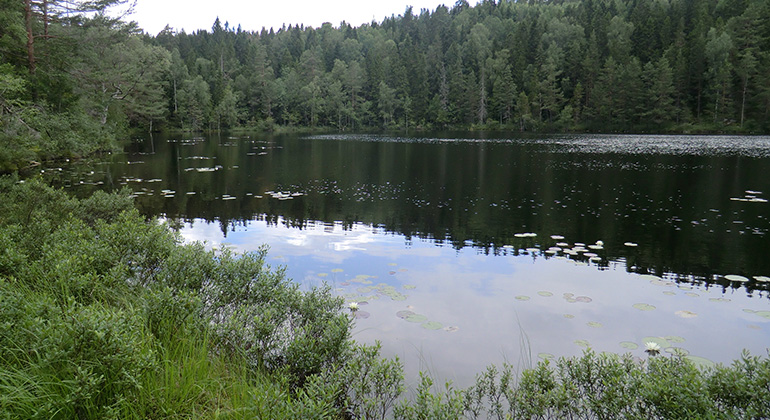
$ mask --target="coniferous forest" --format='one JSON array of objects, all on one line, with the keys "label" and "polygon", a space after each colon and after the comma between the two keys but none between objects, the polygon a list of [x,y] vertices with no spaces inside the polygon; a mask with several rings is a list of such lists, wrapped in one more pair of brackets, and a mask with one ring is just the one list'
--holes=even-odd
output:
[{"label": "coniferous forest", "polygon": [[654,132],[730,132],[763,133],[770,129],[770,5],[762,0],[635,0],[483,1],[472,7],[464,0],[432,10],[412,10],[361,26],[325,24],[319,28],[296,26],[251,32],[216,18],[211,29],[187,33],[168,27],[154,37],[144,33],[128,16],[113,18],[110,9],[127,1],[71,2],[58,0],[1,0],[0,17],[0,95],[4,162],[16,162],[101,149],[127,128],[205,130],[240,128],[314,127],[346,130],[393,128],[473,128],[533,131]]}]

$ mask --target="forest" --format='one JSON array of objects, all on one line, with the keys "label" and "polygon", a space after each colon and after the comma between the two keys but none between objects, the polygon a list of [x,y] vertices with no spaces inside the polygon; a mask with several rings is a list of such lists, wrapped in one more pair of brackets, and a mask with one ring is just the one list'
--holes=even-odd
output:
[{"label": "forest", "polygon": [[31,160],[103,150],[130,128],[143,130],[180,129],[193,131],[243,128],[269,130],[290,127],[344,130],[401,129],[501,129],[521,131],[658,132],[717,132],[766,133],[770,127],[770,4],[761,0],[636,0],[482,1],[472,8],[466,1],[417,12],[410,7],[401,14],[355,27],[344,22],[316,27],[292,26],[252,32],[216,18],[211,29],[187,33],[168,27],[154,36],[145,33],[126,15],[113,16],[127,1],[0,0],[0,97],[4,171]]}]

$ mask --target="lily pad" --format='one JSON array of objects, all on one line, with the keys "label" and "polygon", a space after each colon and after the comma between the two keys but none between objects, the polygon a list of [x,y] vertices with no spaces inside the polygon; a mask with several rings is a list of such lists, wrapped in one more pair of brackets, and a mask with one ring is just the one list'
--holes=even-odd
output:
[{"label": "lily pad", "polygon": [[318,273],[317,276],[320,277],[327,277],[328,275],[328,273]]},{"label": "lily pad", "polygon": [[529,296],[521,295],[517,296],[514,298],[520,301],[527,301],[531,299]]},{"label": "lily pad", "polygon": [[703,357],[697,356],[689,355],[685,357],[685,358],[693,363],[696,367],[701,368],[711,368],[715,366],[715,363],[712,361]]},{"label": "lily pad", "polygon": [[579,296],[575,298],[576,303],[577,302],[588,303],[592,302],[592,298],[591,298],[587,296]]},{"label": "lily pad", "polygon": [[764,276],[755,276],[753,277],[756,281],[761,282],[770,282],[770,277]]},{"label": "lily pad", "polygon": [[355,318],[358,319],[366,319],[370,317],[372,315],[368,312],[360,310],[359,310],[355,312]]},{"label": "lily pad", "polygon": [[397,263],[393,262],[387,264],[390,266],[397,266]]},{"label": "lily pad", "polygon": [[551,239],[557,240],[561,240],[565,239],[565,237],[561,235],[551,235]]},{"label": "lily pad", "polygon": [[731,274],[729,274],[724,276],[725,279],[730,281],[737,282],[747,282],[749,279],[743,276]]},{"label": "lily pad", "polygon": [[710,298],[709,301],[716,302],[729,302],[732,300],[728,298]]},{"label": "lily pad", "polygon": [[539,290],[538,295],[545,297],[550,297],[554,294],[548,291],[540,291]]},{"label": "lily pad", "polygon": [[770,319],[770,311],[766,311],[762,310],[764,311],[755,311],[754,314],[767,319]]},{"label": "lily pad", "polygon": [[538,353],[538,358],[545,360],[554,359],[555,357],[553,354],[549,353]]},{"label": "lily pad", "polygon": [[603,324],[599,322],[592,321],[587,323],[588,326],[594,328],[602,328],[603,326]]},{"label": "lily pad", "polygon": [[422,323],[422,328],[430,330],[436,330],[444,328],[442,327],[444,326],[440,323],[435,321],[430,321]]},{"label": "lily pad", "polygon": [[564,314],[563,317],[567,319],[574,319],[575,317],[574,315],[570,314]]},{"label": "lily pad", "polygon": [[406,285],[402,285],[403,289],[408,290],[412,290],[416,288],[416,287],[417,286],[408,284]]},{"label": "lily pad", "polygon": [[590,347],[590,342],[587,340],[581,339],[577,339],[579,340],[575,340],[574,343],[581,347],[587,348]]},{"label": "lily pad", "polygon": [[340,268],[335,268],[331,270],[331,272],[336,273],[343,272],[344,270]]},{"label": "lily pad", "polygon": [[637,247],[638,245],[637,243],[631,242],[625,242],[624,245],[628,247]]},{"label": "lily pad", "polygon": [[675,356],[685,356],[689,355],[689,351],[683,348],[679,347],[668,347],[664,349],[665,352]]},{"label": "lily pad", "polygon": [[689,292],[685,293],[686,296],[691,297],[699,297],[700,295],[696,293],[692,292]]},{"label": "lily pad", "polygon": [[656,307],[652,305],[644,303],[637,303],[633,305],[631,305],[635,308],[642,311],[651,311],[656,309]]},{"label": "lily pad", "polygon": [[681,310],[675,312],[676,315],[681,317],[684,318],[693,318],[697,317],[697,314],[693,312],[686,310]]},{"label": "lily pad", "polygon": [[425,315],[417,314],[412,314],[403,319],[409,322],[416,323],[422,323],[427,321],[427,317]]},{"label": "lily pad", "polygon": [[673,343],[683,343],[686,341],[683,337],[679,336],[665,336],[664,338],[670,342]]},{"label": "lily pad", "polygon": [[655,337],[649,336],[651,337],[646,337],[642,339],[642,344],[651,343],[649,342],[655,343],[662,348],[670,347],[670,344],[668,340],[662,337]]},{"label": "lily pad", "polygon": [[664,291],[663,294],[670,296],[675,296],[676,294],[675,292],[669,291]]},{"label": "lily pad", "polygon": [[624,341],[620,342],[620,344],[621,347],[629,350],[635,350],[639,348],[639,345],[636,343],[628,341]]},{"label": "lily pad", "polygon": [[448,332],[455,332],[459,330],[459,327],[455,326],[449,326],[444,328],[444,330]]},{"label": "lily pad", "polygon": [[756,311],[752,309],[748,309],[749,308],[741,310],[746,313],[755,313]]},{"label": "lily pad", "polygon": [[407,318],[410,316],[415,315],[415,312],[414,312],[410,310],[401,310],[396,313],[396,317],[397,316],[402,319],[406,319]]}]

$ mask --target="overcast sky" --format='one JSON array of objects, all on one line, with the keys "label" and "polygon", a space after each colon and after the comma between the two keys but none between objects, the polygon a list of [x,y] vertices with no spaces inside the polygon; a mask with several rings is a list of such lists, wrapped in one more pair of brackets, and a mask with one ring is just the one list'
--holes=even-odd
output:
[{"label": "overcast sky", "polygon": [[[413,6],[415,15],[422,9],[435,10],[437,6],[443,4],[451,8],[456,0],[381,0],[377,1],[355,0],[181,0],[138,0],[134,14],[127,19],[137,21],[140,27],[150,34],[155,35],[163,29],[167,24],[179,31],[183,29],[188,33],[201,29],[210,30],[217,16],[223,24],[227,22],[234,28],[240,24],[243,30],[252,31],[259,31],[262,27],[279,29],[283,24],[303,24],[307,26],[320,27],[323,22],[330,22],[336,28],[342,20],[354,26],[375,21],[380,22],[387,16],[403,14],[408,5]],[[475,5],[478,0],[470,0],[468,4]]]}]

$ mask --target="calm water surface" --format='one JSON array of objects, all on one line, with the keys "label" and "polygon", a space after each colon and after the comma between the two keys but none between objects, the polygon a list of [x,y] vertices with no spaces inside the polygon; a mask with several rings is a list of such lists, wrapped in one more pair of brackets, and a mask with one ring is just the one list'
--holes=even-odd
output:
[{"label": "calm water surface", "polygon": [[132,188],[141,211],[179,222],[184,238],[247,251],[269,244],[271,265],[286,265],[288,276],[309,288],[326,283],[347,300],[361,303],[354,338],[364,342],[381,341],[385,355],[397,355],[405,362],[408,378],[421,369],[465,387],[487,364],[507,362],[524,368],[545,357],[579,355],[585,348],[644,356],[644,341],[657,340],[670,353],[688,354],[703,363],[731,361],[744,349],[766,356],[770,337],[770,202],[770,137],[666,136],[595,136],[512,137],[507,135],[434,133],[410,137],[375,135],[164,137],[136,140],[125,153],[99,163],[81,163],[45,170],[50,180],[84,195],[94,189]]}]

